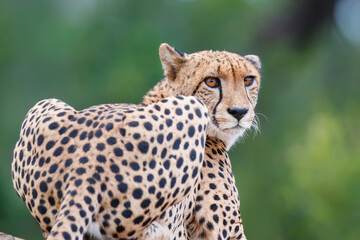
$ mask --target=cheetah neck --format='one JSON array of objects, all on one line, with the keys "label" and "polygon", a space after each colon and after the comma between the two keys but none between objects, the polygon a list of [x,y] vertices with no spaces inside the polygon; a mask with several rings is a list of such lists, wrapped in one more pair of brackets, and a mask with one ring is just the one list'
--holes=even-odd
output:
[{"label": "cheetah neck", "polygon": [[171,96],[170,91],[168,78],[164,78],[152,89],[144,96],[142,104],[146,104],[145,105],[161,101],[163,99]]}]

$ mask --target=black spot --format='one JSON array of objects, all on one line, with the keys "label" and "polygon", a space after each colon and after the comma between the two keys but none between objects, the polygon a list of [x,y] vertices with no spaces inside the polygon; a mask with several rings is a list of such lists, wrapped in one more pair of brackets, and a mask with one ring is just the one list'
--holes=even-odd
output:
[{"label": "black spot", "polygon": [[177,138],[173,145],[173,149],[176,150],[178,150],[180,146],[181,140],[179,137],[178,140]]},{"label": "black spot", "polygon": [[182,109],[178,108],[177,107],[176,111],[175,111],[178,116],[181,116],[183,114]]},{"label": "black spot", "polygon": [[191,161],[194,161],[196,158],[196,152],[194,149],[192,151],[191,149],[190,156]]},{"label": "black spot", "polygon": [[188,133],[189,137],[193,137],[195,133],[195,128],[192,126],[190,126],[188,130]]},{"label": "black spot", "polygon": [[78,132],[78,130],[74,129],[76,130],[71,131],[69,135],[69,137],[74,138],[77,136]]},{"label": "black spot", "polygon": [[95,191],[93,187],[89,186],[88,188],[87,186],[87,191],[92,194],[94,194]]},{"label": "black spot", "polygon": [[80,186],[82,184],[82,180],[80,179],[79,179],[75,181],[75,186]]},{"label": "black spot", "polygon": [[42,135],[40,135],[37,139],[37,145],[40,146],[41,146],[44,140],[44,136]]},{"label": "black spot", "polygon": [[181,156],[177,161],[177,165],[176,163],[177,168],[181,168],[181,167],[183,164],[183,159]]},{"label": "black spot", "polygon": [[79,136],[80,140],[84,140],[87,136],[87,132],[85,131],[84,131],[80,134],[80,138]]},{"label": "black spot", "polygon": [[105,156],[101,155],[98,155],[97,157],[97,161],[101,163],[105,163],[106,161],[106,160]]},{"label": "black spot", "polygon": [[165,178],[161,178],[161,180],[159,182],[159,186],[160,188],[164,188],[166,184],[166,179]]},{"label": "black spot", "polygon": [[79,175],[81,175],[85,173],[86,171],[86,169],[84,168],[77,168],[76,173]]},{"label": "black spot", "polygon": [[134,150],[132,149],[134,148],[132,143],[129,142],[125,144],[125,146],[126,150],[130,151]]},{"label": "black spot", "polygon": [[89,151],[91,146],[90,143],[86,143],[83,147],[83,151],[86,152],[88,152]]},{"label": "black spot", "polygon": [[84,164],[88,162],[88,158],[87,157],[84,157],[80,158],[79,162],[80,160],[80,163]]},{"label": "black spot", "polygon": [[182,184],[183,184],[187,181],[188,175],[189,174],[185,174],[182,178]]},{"label": "black spot", "polygon": [[148,173],[147,179],[150,183],[154,178],[154,175],[150,173],[149,175]]},{"label": "black spot", "polygon": [[59,131],[60,136],[61,135],[64,134],[67,130],[67,128],[66,127],[62,127]]},{"label": "black spot", "polygon": [[75,145],[71,145],[70,147],[69,145],[68,152],[69,153],[74,153],[76,150],[76,146]]},{"label": "black spot", "polygon": [[107,131],[109,131],[113,129],[113,124],[112,123],[108,123],[105,128],[106,128]]},{"label": "black spot", "polygon": [[62,234],[65,240],[71,240],[71,238],[70,234],[66,233],[68,232],[63,232]]},{"label": "black spot", "polygon": [[37,191],[34,189],[32,191],[32,195],[33,199],[36,199],[38,195]]},{"label": "black spot", "polygon": [[126,218],[130,218],[132,215],[132,211],[130,210],[125,210],[122,212],[122,216],[124,216]]},{"label": "black spot", "polygon": [[129,126],[132,127],[136,127],[140,124],[136,121],[133,121],[129,123]]},{"label": "black spot", "polygon": [[149,131],[153,130],[152,129],[152,124],[149,122],[145,122],[144,125],[145,129]]},{"label": "black spot", "polygon": [[150,205],[151,201],[148,199],[146,199],[141,202],[141,207],[144,209],[148,207]]},{"label": "black spot", "polygon": [[168,170],[170,167],[170,161],[168,160],[167,159],[164,163],[164,168]]},{"label": "black spot", "polygon": [[100,166],[96,166],[96,171],[99,173],[103,173],[104,171],[104,169]]},{"label": "black spot", "polygon": [[67,137],[65,137],[61,140],[61,144],[67,144],[69,142],[69,138]]},{"label": "black spot", "polygon": [[164,138],[163,134],[159,134],[157,137],[157,140],[159,144],[162,144],[164,139]]},{"label": "black spot", "polygon": [[213,230],[214,228],[213,224],[211,222],[207,222],[207,225],[206,225],[209,230]]},{"label": "black spot", "polygon": [[118,148],[115,148],[114,150],[114,154],[119,157],[123,156],[123,152],[122,149]]},{"label": "black spot", "polygon": [[165,158],[167,151],[167,150],[165,147],[161,153],[161,158]]},{"label": "black spot", "polygon": [[182,130],[184,125],[182,124],[184,123],[180,122],[177,124],[177,128],[180,132]]},{"label": "black spot", "polygon": [[53,141],[49,141],[46,145],[46,150],[48,150],[52,148],[55,144],[55,142]]},{"label": "black spot", "polygon": [[46,192],[48,189],[48,187],[45,181],[42,181],[40,184],[40,188],[41,192]]},{"label": "black spot", "polygon": [[39,205],[41,206],[38,206],[38,209],[39,213],[43,215],[46,214],[47,210],[47,208],[43,206]]},{"label": "black spot", "polygon": [[61,147],[59,147],[54,151],[53,156],[57,157],[57,156],[61,155],[62,151],[63,153],[63,148]]},{"label": "black spot", "polygon": [[137,176],[133,176],[135,177],[133,178],[135,182],[140,183],[142,182],[142,176],[138,175]]},{"label": "black spot", "polygon": [[102,132],[99,128],[95,133],[94,135],[98,138],[100,138],[102,136]]},{"label": "black spot", "polygon": [[142,216],[138,216],[140,217],[135,218],[133,222],[135,224],[139,224],[143,221],[144,217]]},{"label": "black spot", "polygon": [[118,182],[122,182],[123,180],[123,176],[118,174],[115,176],[115,177]]},{"label": "black spot", "polygon": [[154,169],[156,165],[156,161],[155,160],[151,160],[149,164],[149,167],[152,169]]},{"label": "black spot", "polygon": [[98,143],[96,147],[98,149],[96,150],[103,151],[105,147],[106,146],[102,143]]},{"label": "black spot", "polygon": [[196,177],[198,172],[198,168],[196,167],[195,167],[192,174],[192,178],[195,178]]},{"label": "black spot", "polygon": [[112,145],[116,144],[117,141],[116,138],[112,137],[110,137],[107,139],[107,143],[110,145]]},{"label": "black spot", "polygon": [[113,164],[110,166],[111,171],[114,173],[118,173],[119,171],[119,167],[117,165]]},{"label": "black spot", "polygon": [[166,138],[167,141],[169,141],[173,138],[173,134],[171,133],[169,133]]},{"label": "black spot", "polygon": [[171,127],[173,122],[171,119],[167,119],[166,121],[166,125],[169,127]]},{"label": "black spot", "polygon": [[142,190],[140,188],[136,188],[133,192],[133,194],[132,194],[135,199],[141,199],[141,198],[143,194]]},{"label": "black spot", "polygon": [[141,153],[146,154],[148,152],[149,146],[148,142],[144,141],[141,141],[138,145],[138,149],[139,149]]},{"label": "black spot", "polygon": [[196,115],[200,118],[202,117],[201,111],[197,108],[195,111]]},{"label": "black spot", "polygon": [[86,123],[87,128],[88,127],[92,124],[92,120],[88,120]]},{"label": "black spot", "polygon": [[51,174],[55,172],[57,170],[58,166],[57,164],[52,164],[54,165],[51,165],[49,169],[49,173]]},{"label": "black spot", "polygon": [[130,165],[130,166],[134,171],[138,171],[140,168],[139,164],[135,162],[131,162]]},{"label": "black spot", "polygon": [[86,117],[82,117],[78,119],[77,123],[80,124],[84,123],[86,119],[84,118]]},{"label": "black spot", "polygon": [[162,198],[164,197],[160,198],[157,202],[155,206],[155,208],[159,208],[163,203],[164,202],[164,198]]},{"label": "black spot", "polygon": [[65,166],[65,167],[69,167],[73,162],[72,159],[68,159],[67,161],[66,159]]},{"label": "black spot", "polygon": [[217,210],[218,206],[216,204],[212,204],[210,207],[211,210],[215,212]]},{"label": "black spot", "polygon": [[56,122],[54,122],[50,124],[49,127],[50,130],[53,130],[59,127],[59,124]]},{"label": "black spot", "polygon": [[126,133],[126,130],[122,128],[121,127],[119,131],[122,136],[125,137]]},{"label": "black spot", "polygon": [[71,224],[71,228],[72,232],[76,233],[78,229],[78,228],[75,224]]},{"label": "black spot", "polygon": [[116,208],[119,204],[119,200],[117,199],[113,199],[111,202],[111,206],[114,208]]},{"label": "black spot", "polygon": [[123,183],[119,183],[121,184],[118,184],[118,190],[122,193],[126,193],[128,188],[127,184]]},{"label": "black spot", "polygon": [[91,140],[93,137],[93,132],[91,130],[88,135],[88,140]]}]

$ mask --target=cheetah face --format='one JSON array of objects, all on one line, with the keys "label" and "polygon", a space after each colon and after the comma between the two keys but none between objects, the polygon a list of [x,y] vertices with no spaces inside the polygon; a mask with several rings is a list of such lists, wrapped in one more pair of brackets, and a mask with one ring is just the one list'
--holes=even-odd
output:
[{"label": "cheetah face", "polygon": [[169,82],[169,87],[170,95],[192,95],[202,100],[206,105],[210,113],[211,119],[207,134],[210,136],[216,137],[224,141],[228,148],[253,125],[255,114],[254,110],[257,102],[258,93],[260,85],[260,75],[259,71],[261,67],[260,61],[258,57],[254,55],[248,55],[244,57],[234,53],[214,51],[204,51],[191,54],[180,53],[175,49],[166,44],[162,44],[159,51],[161,60],[165,74]]}]

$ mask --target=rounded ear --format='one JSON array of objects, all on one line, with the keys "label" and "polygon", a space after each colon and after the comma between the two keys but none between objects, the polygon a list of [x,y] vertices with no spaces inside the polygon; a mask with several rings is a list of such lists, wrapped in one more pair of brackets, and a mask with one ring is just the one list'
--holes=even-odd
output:
[{"label": "rounded ear", "polygon": [[256,55],[246,55],[244,58],[254,65],[257,70],[259,71],[261,68],[261,63],[259,57]]},{"label": "rounded ear", "polygon": [[185,54],[180,52],[166,43],[162,43],[160,46],[159,51],[160,58],[164,71],[164,75],[170,80],[175,80],[177,74],[183,65],[186,61],[185,56],[187,55]]}]

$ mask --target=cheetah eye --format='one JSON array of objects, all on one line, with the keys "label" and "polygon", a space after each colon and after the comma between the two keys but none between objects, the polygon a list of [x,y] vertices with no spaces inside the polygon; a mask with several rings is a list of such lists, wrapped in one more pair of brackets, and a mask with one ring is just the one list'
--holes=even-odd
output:
[{"label": "cheetah eye", "polygon": [[244,83],[246,87],[248,87],[252,85],[254,81],[255,77],[253,76],[248,76],[244,78]]},{"label": "cheetah eye", "polygon": [[212,88],[216,88],[219,87],[220,83],[220,82],[219,78],[213,77],[208,77],[204,79],[205,84],[210,87]]}]

